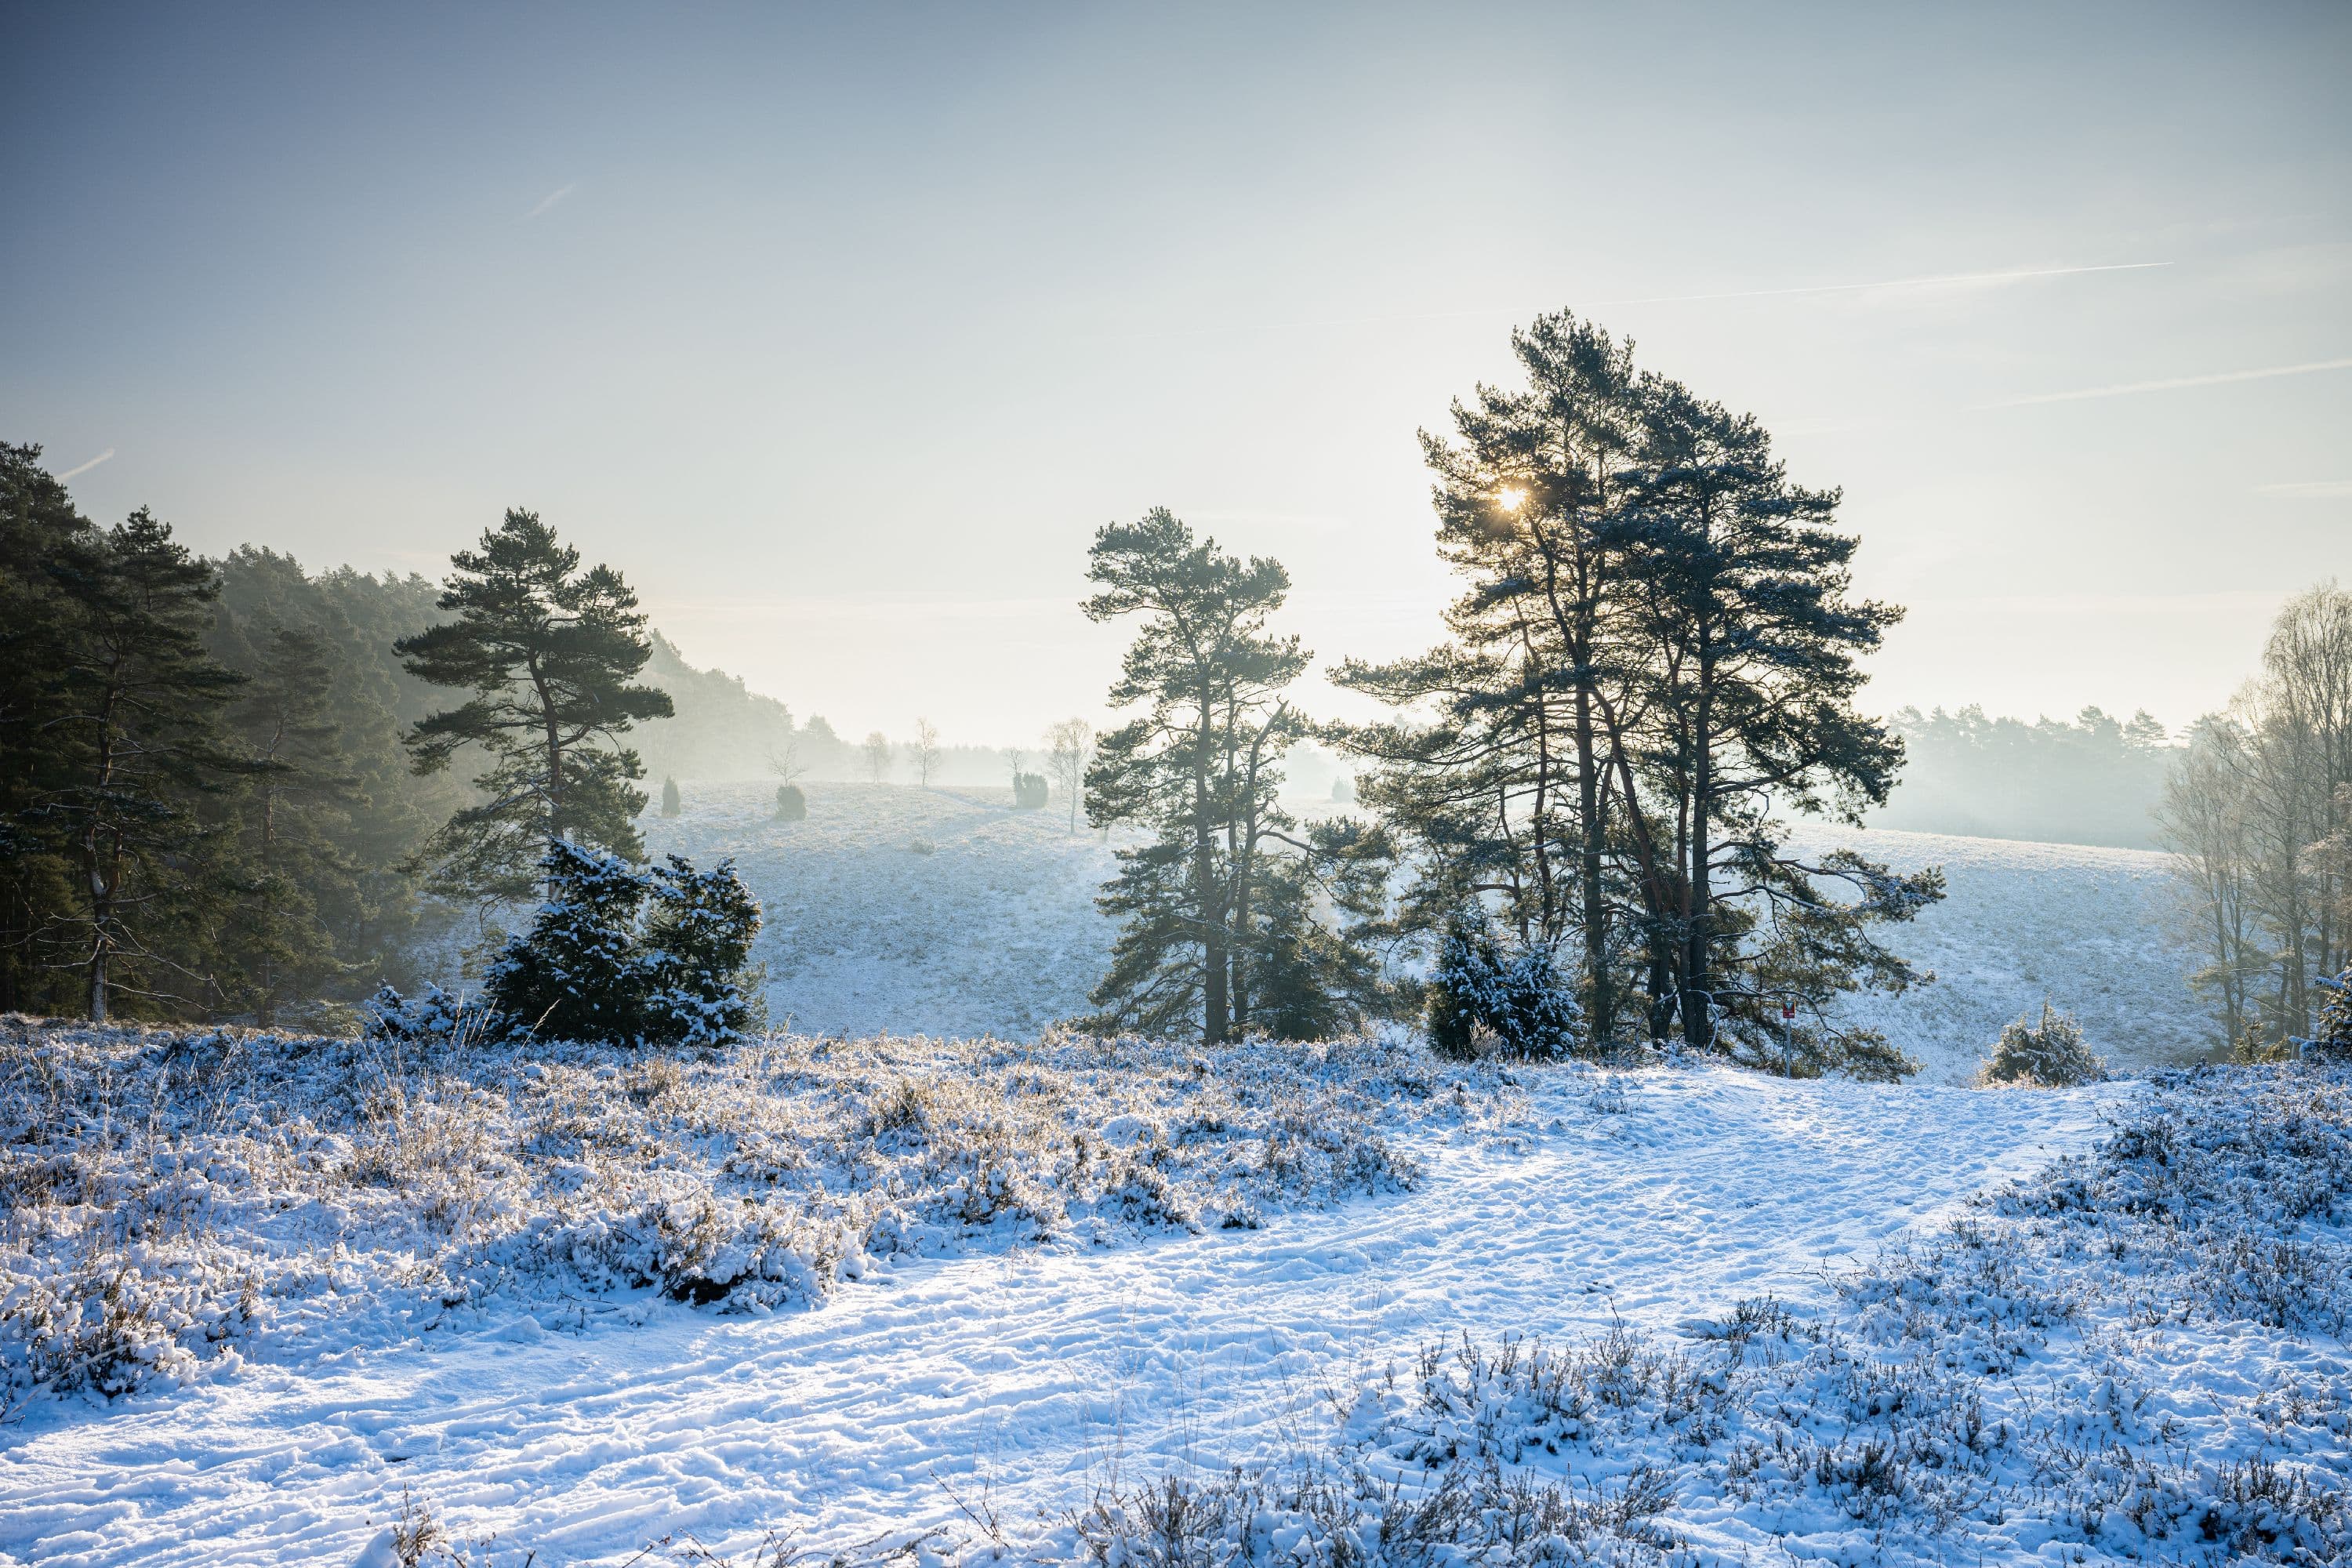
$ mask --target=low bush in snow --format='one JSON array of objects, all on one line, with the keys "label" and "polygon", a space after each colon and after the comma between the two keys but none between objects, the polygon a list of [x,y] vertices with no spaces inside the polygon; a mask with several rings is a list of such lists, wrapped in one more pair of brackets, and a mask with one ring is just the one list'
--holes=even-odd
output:
[{"label": "low bush in snow", "polygon": [[1582,1019],[1569,976],[1559,970],[1551,948],[1539,942],[1507,955],[1482,917],[1463,914],[1448,923],[1430,984],[1425,1021],[1433,1047],[1444,1056],[1459,1058],[1500,1054],[1526,1058],[1557,1057],[1577,1048]]},{"label": "low bush in snow", "polygon": [[2053,1010],[2045,1000],[2037,1023],[2021,1017],[2004,1027],[1979,1077],[1985,1086],[2067,1087],[2102,1080],[2106,1075],[2105,1063],[2085,1045],[2079,1024],[2071,1014]]},{"label": "low bush in snow", "polygon": [[650,1293],[752,1312],[814,1300],[898,1256],[983,1247],[1108,1245],[1150,1233],[1255,1225],[1264,1212],[1414,1184],[1420,1168],[1389,1141],[1398,1128],[1433,1121],[1485,1130],[1521,1114],[1525,1097],[1496,1071],[1448,1067],[1400,1042],[1259,1043],[1211,1056],[1170,1044],[1056,1036],[1038,1044],[770,1037],[690,1051],[488,1039],[467,1034],[467,1011],[443,999],[410,1008],[403,1033],[355,1041],[246,1031],[87,1026],[0,1019],[0,1401],[83,1390],[107,1396],[251,1355],[288,1356],[371,1315],[428,1324],[497,1294],[551,1299]]}]

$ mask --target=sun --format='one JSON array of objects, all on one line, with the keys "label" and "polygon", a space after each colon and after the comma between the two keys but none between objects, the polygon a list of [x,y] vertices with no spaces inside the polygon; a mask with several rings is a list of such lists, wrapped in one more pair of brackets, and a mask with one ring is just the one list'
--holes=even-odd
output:
[{"label": "sun", "polygon": [[1528,493],[1522,489],[1516,487],[1507,487],[1496,493],[1495,500],[1496,507],[1505,513],[1516,513],[1526,501]]}]

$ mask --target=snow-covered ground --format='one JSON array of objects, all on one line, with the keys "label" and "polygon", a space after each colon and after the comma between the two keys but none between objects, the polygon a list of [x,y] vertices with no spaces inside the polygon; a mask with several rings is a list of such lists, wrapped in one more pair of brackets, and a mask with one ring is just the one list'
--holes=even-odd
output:
[{"label": "snow-covered ground", "polygon": [[803,822],[774,821],[772,784],[688,784],[682,817],[645,819],[648,849],[709,860],[730,855],[763,906],[767,924],[755,957],[768,966],[771,1019],[802,1032],[1032,1037],[1049,1024],[1085,1010],[1087,994],[1107,966],[1112,930],[1092,901],[1115,863],[1101,834],[1070,827],[1059,811],[1013,812],[1010,789],[939,788],[815,782],[804,784],[809,814]]},{"label": "snow-covered ground", "polygon": [[25,1564],[350,1563],[413,1489],[463,1537],[494,1532],[553,1562],[623,1562],[650,1540],[681,1531],[738,1553],[785,1526],[830,1547],[964,1521],[957,1495],[1033,1533],[1104,1484],[1154,1475],[1171,1461],[1271,1458],[1328,1430],[1325,1396],[1455,1334],[1570,1336],[1624,1321],[1658,1330],[1768,1292],[1799,1304],[1827,1300],[1826,1276],[1971,1194],[2085,1142],[2118,1089],[2010,1093],[1773,1080],[1724,1070],[1612,1075],[1565,1068],[1530,1075],[1508,1122],[1400,1112],[1391,1142],[1422,1173],[1414,1190],[1269,1215],[1261,1230],[1213,1228],[1105,1251],[1077,1241],[884,1262],[810,1309],[728,1317],[640,1291],[494,1294],[463,1311],[369,1312],[173,1392],[150,1388],[110,1404],[46,1400],[0,1436],[0,1552]]},{"label": "snow-covered ground", "polygon": [[[1114,864],[1102,835],[1070,831],[1058,812],[1013,813],[1009,790],[940,790],[820,783],[808,785],[809,816],[800,823],[773,822],[771,787],[689,784],[681,819],[647,819],[649,846],[702,858],[732,854],[768,912],[762,946],[772,1016],[806,1031],[1032,1037],[1047,1023],[1080,1013],[1107,963],[1113,929],[1092,901]],[[2213,1043],[2213,1026],[2183,981],[2197,962],[2167,920],[2169,858],[2154,852],[1804,826],[1794,841],[1808,847],[1852,845],[1904,870],[1940,864],[1948,879],[1948,898],[1891,940],[1938,980],[1899,998],[1863,998],[1852,1010],[1924,1063],[1927,1081],[1965,1083],[2004,1024],[2050,1003],[2078,1014],[2090,1044],[2124,1072],[2202,1055]]]},{"label": "snow-covered ground", "polygon": [[1947,896],[1906,928],[1893,928],[1888,942],[1937,979],[1901,996],[1855,999],[1849,1010],[1922,1060],[1929,1081],[1968,1082],[2004,1023],[2037,1014],[2042,1001],[2077,1015],[2089,1045],[2121,1073],[2200,1058],[2219,1042],[2211,1011],[2191,997],[2184,977],[2203,961],[2185,943],[2169,914],[2177,897],[2171,857],[2160,852],[1805,825],[1791,836],[1797,846],[1852,847],[1904,872],[1940,865],[1947,879]]}]

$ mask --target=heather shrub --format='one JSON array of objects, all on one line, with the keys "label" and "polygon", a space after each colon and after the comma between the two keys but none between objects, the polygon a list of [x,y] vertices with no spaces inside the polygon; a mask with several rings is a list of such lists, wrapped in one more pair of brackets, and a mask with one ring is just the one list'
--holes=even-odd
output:
[{"label": "heather shrub", "polygon": [[1984,1085],[2017,1085],[2039,1087],[2065,1087],[2105,1079],[2106,1064],[2085,1046],[2079,1025],[2072,1015],[2053,1009],[2045,1000],[2038,1023],[2021,1018],[2005,1026],[1979,1078]]}]

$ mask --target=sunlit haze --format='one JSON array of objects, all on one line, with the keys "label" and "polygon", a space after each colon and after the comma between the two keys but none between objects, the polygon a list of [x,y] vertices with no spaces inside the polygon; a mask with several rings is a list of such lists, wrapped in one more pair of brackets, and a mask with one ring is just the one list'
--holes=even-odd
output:
[{"label": "sunlit haze", "polygon": [[305,562],[435,574],[509,506],[527,506],[627,575],[683,652],[854,734],[931,715],[951,742],[1024,742],[1066,713],[1097,715],[1124,636],[1077,613],[1092,531],[1163,504],[1231,549],[1280,558],[1297,583],[1287,622],[1321,658],[1393,655],[1432,641],[1446,597],[1415,430],[1443,427],[1451,398],[1512,374],[1507,333],[1538,311],[1570,307],[1637,340],[1641,363],[1762,418],[1801,482],[1843,487],[1864,592],[1906,605],[1865,700],[2066,715],[2087,702],[2180,723],[2229,697],[2284,596],[2340,569],[2352,517],[2352,14],[2339,6],[1689,7],[1625,18],[1560,8],[911,6],[816,9],[42,7],[16,14],[0,70],[6,300],[0,307],[0,430],[36,442],[101,521],[147,503],[205,552],[265,542]]}]

